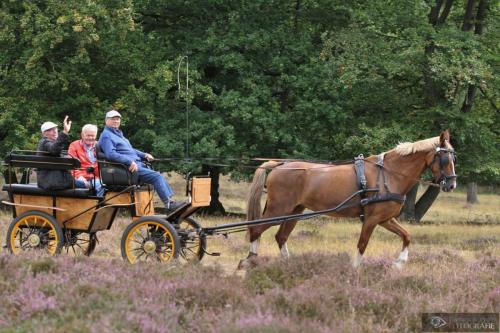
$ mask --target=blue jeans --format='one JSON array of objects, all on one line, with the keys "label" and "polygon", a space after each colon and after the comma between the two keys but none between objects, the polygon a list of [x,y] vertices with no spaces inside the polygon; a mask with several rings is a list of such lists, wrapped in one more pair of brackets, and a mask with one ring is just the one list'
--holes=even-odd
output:
[{"label": "blue jeans", "polygon": [[170,199],[170,198],[174,193],[167,181],[162,177],[160,173],[152,170],[145,167],[142,163],[136,162],[138,166],[139,181],[142,183],[152,184],[153,185],[161,200],[166,204]]},{"label": "blue jeans", "polygon": [[[103,187],[101,182],[100,179],[91,179],[90,182],[94,188],[97,196],[103,196],[105,191],[104,187]],[[86,183],[81,180],[75,179],[75,187],[78,188],[87,188]]]}]

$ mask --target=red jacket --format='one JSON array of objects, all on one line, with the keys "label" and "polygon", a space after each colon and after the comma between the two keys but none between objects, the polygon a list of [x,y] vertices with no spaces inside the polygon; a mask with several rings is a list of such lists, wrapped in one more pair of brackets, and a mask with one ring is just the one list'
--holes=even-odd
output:
[{"label": "red jacket", "polygon": [[[83,140],[78,140],[71,143],[68,149],[68,154],[74,158],[78,159],[81,163],[81,169],[75,170],[72,171],[72,174],[75,179],[79,178],[81,176],[88,180],[92,180],[95,175],[95,178],[99,178],[99,173],[97,161],[93,164],[88,158],[87,153],[84,146]],[[94,176],[92,176],[92,173],[88,173],[85,169],[88,167],[94,167]],[[94,156],[96,154],[94,149]]]}]

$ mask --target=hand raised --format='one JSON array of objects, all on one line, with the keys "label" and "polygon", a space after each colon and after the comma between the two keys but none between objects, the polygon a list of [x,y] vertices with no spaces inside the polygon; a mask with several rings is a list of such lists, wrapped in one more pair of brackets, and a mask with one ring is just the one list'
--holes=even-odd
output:
[{"label": "hand raised", "polygon": [[63,128],[64,126],[63,132],[66,134],[68,134],[70,130],[72,121],[68,121],[69,117],[70,116],[65,116],[63,123]]}]

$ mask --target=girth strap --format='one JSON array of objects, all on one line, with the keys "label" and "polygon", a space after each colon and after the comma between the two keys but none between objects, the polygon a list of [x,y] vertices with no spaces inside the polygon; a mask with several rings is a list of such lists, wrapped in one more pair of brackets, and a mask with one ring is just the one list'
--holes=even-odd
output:
[{"label": "girth strap", "polygon": [[368,197],[361,200],[360,202],[361,206],[365,206],[369,204],[380,202],[391,201],[395,201],[401,203],[401,204],[405,202],[405,196],[396,193],[386,192],[384,193],[379,193],[373,196]]}]

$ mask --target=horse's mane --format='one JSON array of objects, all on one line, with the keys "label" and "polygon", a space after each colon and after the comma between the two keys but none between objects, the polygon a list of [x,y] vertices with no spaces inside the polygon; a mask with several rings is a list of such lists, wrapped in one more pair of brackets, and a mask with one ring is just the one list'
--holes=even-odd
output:
[{"label": "horse's mane", "polygon": [[422,140],[414,142],[407,142],[399,143],[394,150],[398,154],[404,156],[418,152],[423,152],[430,151],[434,149],[439,146],[440,142],[440,136]]}]

